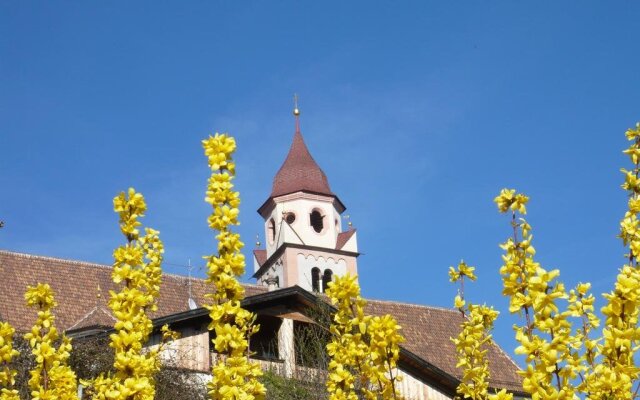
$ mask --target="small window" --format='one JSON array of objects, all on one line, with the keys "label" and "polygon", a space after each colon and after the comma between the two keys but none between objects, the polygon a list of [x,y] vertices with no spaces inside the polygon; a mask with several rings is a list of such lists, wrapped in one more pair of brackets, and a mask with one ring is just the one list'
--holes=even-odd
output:
[{"label": "small window", "polygon": [[324,272],[322,282],[323,286],[322,290],[324,294],[328,288],[328,284],[332,281],[332,277],[333,273],[330,269],[326,269]]},{"label": "small window", "polygon": [[296,219],[296,217],[294,213],[292,212],[287,212],[285,216],[285,221],[290,225],[294,223]]},{"label": "small window", "polygon": [[311,272],[312,278],[312,290],[315,292],[320,292],[320,269],[316,267],[314,267]]},{"label": "small window", "polygon": [[323,221],[324,216],[317,210],[313,210],[310,215],[310,224],[313,228],[315,232],[319,233],[323,231],[324,226]]},{"label": "small window", "polygon": [[272,244],[274,243],[275,237],[275,222],[273,218],[271,218],[268,223],[268,235],[269,243]]}]

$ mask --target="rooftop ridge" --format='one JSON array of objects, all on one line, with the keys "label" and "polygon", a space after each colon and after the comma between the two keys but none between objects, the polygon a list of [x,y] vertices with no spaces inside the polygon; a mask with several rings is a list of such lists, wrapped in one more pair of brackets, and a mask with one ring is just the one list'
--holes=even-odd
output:
[{"label": "rooftop ridge", "polygon": [[[111,269],[112,265],[84,261],[78,260],[32,254],[0,249],[0,255],[6,255],[29,259],[48,261],[52,261],[75,265],[100,268]],[[170,278],[183,279],[189,279],[189,276],[165,272],[163,270],[162,275]],[[260,285],[245,282],[241,282],[242,286],[261,287]],[[195,277],[192,276],[191,279],[201,281],[205,281],[205,278]]]},{"label": "rooftop ridge", "polygon": [[458,314],[460,311],[456,309],[437,306],[419,304],[403,302],[399,301],[385,300],[376,299],[364,298],[368,302],[372,302],[388,304],[400,305],[418,308],[425,309],[429,309],[449,312]]},{"label": "rooftop ridge", "polygon": [[109,268],[113,267],[110,265],[97,263],[78,260],[68,259],[56,257],[38,255],[12,251],[0,249],[0,255],[6,255],[19,257],[28,259],[32,259],[61,262],[67,264],[72,264],[92,267]]}]

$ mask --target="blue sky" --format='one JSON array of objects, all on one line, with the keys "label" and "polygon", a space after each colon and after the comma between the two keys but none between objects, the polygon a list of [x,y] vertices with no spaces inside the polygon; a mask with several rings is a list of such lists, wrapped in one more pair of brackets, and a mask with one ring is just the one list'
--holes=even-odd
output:
[{"label": "blue sky", "polygon": [[626,204],[619,169],[629,164],[621,152],[626,145],[623,132],[640,119],[638,2],[484,2],[280,2],[98,3],[0,2],[0,218],[7,224],[0,231],[0,248],[37,254],[110,263],[112,249],[122,242],[110,199],[131,185],[145,194],[149,208],[145,223],[160,230],[166,245],[166,271],[183,274],[188,260],[199,266],[202,255],[214,252],[214,239],[205,222],[209,210],[203,201],[207,170],[199,140],[216,131],[232,133],[238,140],[238,186],[243,201],[240,232],[251,251],[257,232],[263,236],[262,220],[255,211],[269,195],[272,179],[286,155],[293,133],[292,94],[299,93],[303,136],[359,232],[361,286],[367,297],[450,307],[456,289],[447,281],[447,268],[463,258],[478,269],[480,281],[467,290],[468,299],[494,304],[502,312],[495,338],[510,351],[514,346],[506,300],[500,296],[500,243],[509,235],[508,217],[498,214],[492,200],[502,187],[515,187],[531,196],[529,221],[533,226],[539,261],[547,268],[559,268],[567,285],[590,280],[597,294],[610,289],[625,250],[615,236]]}]

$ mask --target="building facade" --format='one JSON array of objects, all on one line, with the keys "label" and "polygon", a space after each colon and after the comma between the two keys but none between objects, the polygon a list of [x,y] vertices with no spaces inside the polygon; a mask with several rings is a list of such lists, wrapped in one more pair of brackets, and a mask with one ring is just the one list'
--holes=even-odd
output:
[{"label": "building facade", "polygon": [[[257,211],[264,221],[265,247],[253,251],[255,284],[244,284],[247,294],[242,306],[256,313],[260,331],[251,339],[251,349],[264,368],[294,379],[323,381],[326,370],[322,364],[327,327],[332,309],[322,294],[333,277],[358,273],[358,256],[357,231],[341,218],[346,208],[330,187],[328,179],[307,148],[300,130],[299,111],[295,109],[295,131],[289,153],[274,179],[271,193]],[[35,311],[24,307],[23,296],[27,286],[46,281],[54,289],[59,306],[56,311],[58,327],[77,340],[109,333],[114,321],[105,298],[98,293],[116,289],[111,281],[109,266],[0,250],[0,318],[7,320],[19,331],[29,331],[36,318]],[[398,373],[404,377],[398,388],[405,399],[434,400],[453,399],[461,374],[457,367],[455,347],[449,339],[458,335],[463,318],[457,310],[387,301],[368,300],[366,312],[372,315],[392,314],[401,326],[406,340],[401,349]],[[168,274],[163,275],[158,310],[153,316],[156,328],[168,323],[182,337],[168,347],[162,358],[174,368],[180,368],[206,380],[216,355],[211,344],[212,334],[207,328],[209,322],[204,295],[211,290],[203,280]],[[525,398],[517,366],[499,346],[492,342],[488,347],[491,375],[490,386],[495,389],[506,388],[518,397]],[[154,347],[159,339],[159,333],[148,344]]]}]

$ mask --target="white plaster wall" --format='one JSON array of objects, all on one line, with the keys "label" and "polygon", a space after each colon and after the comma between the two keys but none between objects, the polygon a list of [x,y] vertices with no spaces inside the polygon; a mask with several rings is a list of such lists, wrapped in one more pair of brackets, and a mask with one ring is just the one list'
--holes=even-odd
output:
[{"label": "white plaster wall", "polygon": [[347,270],[347,265],[345,259],[336,257],[328,257],[326,258],[321,256],[317,257],[312,254],[308,254],[298,253],[296,259],[298,266],[298,285],[307,290],[312,292],[312,277],[311,270],[315,267],[319,268],[321,272],[321,277],[326,269],[332,269],[334,276],[342,276],[346,274]]},{"label": "white plaster wall", "polygon": [[260,267],[260,265],[257,260],[257,259],[254,254],[253,260],[254,266],[254,273],[258,271]]},{"label": "white plaster wall", "polygon": [[[310,195],[303,193],[298,193],[284,196],[275,199],[275,206],[265,221],[265,240],[268,258],[284,243],[294,243],[334,249],[336,243],[337,235],[341,230],[342,223],[340,215],[333,205],[333,198],[324,196]],[[323,222],[323,232],[317,233],[310,224],[309,216],[314,209],[318,209],[324,217]],[[296,216],[296,220],[290,225],[293,230],[283,221],[283,214],[292,211]],[[270,240],[269,222],[272,218],[275,223],[275,238]]]},{"label": "white plaster wall", "polygon": [[347,242],[346,241],[345,245],[340,249],[346,251],[357,252],[357,232],[354,232]]},{"label": "white plaster wall", "polygon": [[[306,245],[330,248],[335,248],[336,236],[334,220],[334,208],[331,201],[321,201],[305,199],[297,199],[279,204],[282,208],[282,212],[294,212],[296,215],[296,221],[291,225]],[[310,224],[309,216],[314,209],[318,209],[324,217],[323,220],[323,231],[317,233]],[[285,238],[285,242],[294,242],[299,240],[291,231]]]}]

